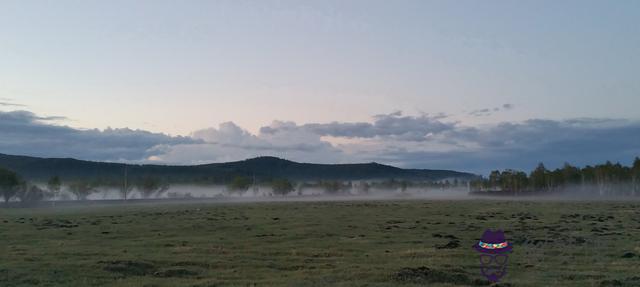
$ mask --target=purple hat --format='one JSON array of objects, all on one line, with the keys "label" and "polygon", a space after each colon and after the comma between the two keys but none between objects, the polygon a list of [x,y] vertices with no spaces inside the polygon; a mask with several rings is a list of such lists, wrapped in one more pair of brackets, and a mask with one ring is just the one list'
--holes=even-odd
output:
[{"label": "purple hat", "polygon": [[512,248],[511,244],[506,241],[503,230],[496,230],[495,232],[490,229],[484,230],[484,232],[479,242],[472,247],[477,251],[483,253],[494,254],[498,254],[510,252]]}]

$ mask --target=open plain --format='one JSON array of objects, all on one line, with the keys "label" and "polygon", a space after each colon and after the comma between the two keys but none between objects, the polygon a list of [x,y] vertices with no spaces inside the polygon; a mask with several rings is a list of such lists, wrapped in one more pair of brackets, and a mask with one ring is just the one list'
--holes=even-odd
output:
[{"label": "open plain", "polygon": [[478,255],[470,248],[487,228],[502,228],[514,247],[508,263],[508,273],[499,286],[640,286],[640,202],[463,200],[453,201],[434,200],[214,203],[159,203],[95,204],[87,206],[0,209],[0,286],[314,286],[490,286],[479,273]]}]

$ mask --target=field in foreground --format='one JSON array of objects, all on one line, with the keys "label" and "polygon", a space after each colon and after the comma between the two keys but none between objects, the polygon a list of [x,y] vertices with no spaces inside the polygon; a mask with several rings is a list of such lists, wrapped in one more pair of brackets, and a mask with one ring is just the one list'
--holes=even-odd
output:
[{"label": "field in foreground", "polygon": [[479,259],[471,248],[486,228],[503,228],[515,248],[508,261],[508,273],[501,286],[640,286],[640,202],[529,202],[470,200],[466,201],[413,201],[214,203],[112,205],[85,207],[21,209],[0,209],[0,286],[397,286],[451,286],[488,285],[479,274]]}]

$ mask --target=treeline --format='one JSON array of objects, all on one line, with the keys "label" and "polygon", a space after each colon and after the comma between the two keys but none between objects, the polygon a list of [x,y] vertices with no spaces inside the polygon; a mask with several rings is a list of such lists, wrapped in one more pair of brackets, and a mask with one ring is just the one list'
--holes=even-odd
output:
[{"label": "treeline", "polygon": [[431,189],[443,189],[455,187],[466,186],[467,181],[464,181],[456,179],[439,181],[415,181],[391,179],[381,180],[359,181],[323,180],[315,181],[298,181],[296,182],[281,178],[258,180],[243,176],[237,176],[225,185],[230,194],[241,195],[247,193],[251,193],[252,189],[269,188],[272,195],[302,195],[307,191],[318,191],[328,195],[367,194],[374,190],[397,191],[404,192],[411,188],[424,190]]},{"label": "treeline", "polygon": [[406,192],[410,189],[424,191],[436,189],[446,189],[460,187],[466,188],[468,181],[456,179],[436,181],[416,181],[391,179],[348,181],[333,180],[303,181],[294,182],[284,179],[275,179],[271,181],[254,183],[252,184],[249,178],[240,176],[235,178],[229,185],[229,190],[240,193],[249,192],[252,187],[261,186],[266,186],[271,188],[274,195],[285,195],[292,194],[297,195],[321,193],[328,195],[359,195],[368,194],[377,191],[388,191]]},{"label": "treeline", "polygon": [[[8,169],[0,168],[0,195],[6,203],[13,201],[25,206],[34,205],[41,201],[74,200],[87,200],[94,194],[103,193],[103,198],[113,198],[125,199],[140,198],[144,199],[165,197],[172,198],[193,198],[189,192],[181,193],[175,190],[169,193],[170,184],[168,180],[149,175],[129,177],[125,172],[120,179],[109,178],[63,179],[58,176],[53,176],[45,182],[32,182],[25,180],[17,173]],[[390,179],[359,181],[326,180],[312,181],[293,181],[282,178],[259,178],[246,176],[235,176],[226,179],[223,184],[207,185],[199,185],[205,187],[209,186],[213,189],[222,190],[222,194],[211,194],[211,196],[273,196],[325,194],[330,195],[346,195],[367,194],[377,191],[392,191],[405,192],[411,189],[422,191],[433,189],[443,189],[467,186],[467,181],[456,179],[436,181],[417,181]]]},{"label": "treeline", "polygon": [[143,165],[86,161],[67,158],[43,158],[0,154],[0,166],[17,172],[26,179],[40,182],[44,182],[56,175],[67,181],[79,179],[100,179],[104,182],[110,181],[121,182],[125,171],[131,179],[149,176],[159,178],[174,185],[196,184],[201,185],[224,185],[237,176],[243,176],[265,182],[280,178],[284,178],[293,181],[328,180],[346,181],[351,180],[373,180],[381,178],[392,178],[408,180],[440,180],[448,178],[472,178],[476,175],[467,173],[445,170],[402,169],[391,166],[374,163],[350,164],[323,164],[299,163],[274,157],[259,157],[241,161],[188,166],[152,165]]},{"label": "treeline", "polygon": [[517,170],[492,171],[488,178],[482,178],[471,183],[472,192],[505,193],[513,194],[528,193],[550,193],[568,191],[575,191],[588,194],[596,194],[602,196],[635,196],[640,195],[640,158],[636,157],[632,166],[624,166],[619,163],[612,163],[608,161],[606,163],[593,166],[588,165],[582,168],[575,167],[568,163],[554,170],[548,170],[542,162],[532,171],[528,174]]},{"label": "treeline", "polygon": [[118,191],[123,199],[129,199],[134,189],[143,198],[161,197],[169,188],[169,184],[155,177],[144,177],[138,178],[129,183],[125,181],[118,182],[111,180],[106,181],[98,179],[94,180],[72,180],[64,183],[58,176],[51,177],[44,186],[24,180],[20,175],[13,171],[4,168],[0,168],[0,195],[6,203],[12,200],[17,200],[24,205],[31,205],[44,200],[72,199],[66,196],[71,195],[76,200],[85,200],[92,194],[106,190],[114,190]]}]

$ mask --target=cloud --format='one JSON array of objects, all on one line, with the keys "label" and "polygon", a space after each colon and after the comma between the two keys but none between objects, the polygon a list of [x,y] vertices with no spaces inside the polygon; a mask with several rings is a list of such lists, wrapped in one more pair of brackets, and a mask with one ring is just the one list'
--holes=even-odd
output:
[{"label": "cloud", "polygon": [[497,112],[503,111],[510,110],[514,108],[514,105],[507,103],[499,107],[487,108],[479,109],[468,112],[468,116],[469,115],[477,117],[484,117],[489,116]]},{"label": "cloud", "polygon": [[13,103],[7,102],[0,102],[0,106],[4,106],[21,107],[25,107],[25,105]]},{"label": "cloud", "polygon": [[451,145],[451,149],[443,151],[416,148],[403,151],[391,150],[382,150],[376,155],[382,160],[401,163],[406,166],[418,167],[433,166],[486,173],[492,169],[514,168],[524,170],[530,170],[540,161],[551,167],[559,167],[565,162],[580,165],[600,163],[608,160],[628,163],[635,157],[640,155],[640,122],[608,119],[588,119],[552,120],[534,119],[517,123],[508,122],[482,127],[459,127],[452,131],[442,135],[434,141],[446,140],[457,145]]},{"label": "cloud", "polygon": [[[216,129],[209,129],[194,133],[197,138],[206,140],[210,146],[204,148],[199,145],[189,146],[190,152],[184,152],[185,146],[175,146],[175,155],[193,153],[194,148],[209,152],[210,160],[221,161],[225,159],[235,160],[258,155],[274,155],[300,161],[323,162],[368,162],[373,161],[406,167],[421,168],[443,168],[485,173],[493,169],[515,168],[525,170],[531,169],[539,162],[545,162],[549,167],[559,166],[566,162],[580,165],[593,164],[609,160],[627,162],[640,154],[640,123],[626,120],[583,118],[579,119],[557,120],[533,119],[521,122],[505,122],[491,125],[475,126],[466,126],[459,123],[444,123],[438,118],[424,116],[404,116],[398,112],[390,114],[375,116],[371,122],[342,122],[297,124],[289,121],[274,121],[270,126],[261,127],[259,135],[253,135],[231,123],[222,124]],[[187,157],[173,157],[172,161],[188,160]]]},{"label": "cloud", "polygon": [[446,123],[441,121],[442,115],[434,116],[425,115],[417,116],[402,116],[402,113],[398,111],[390,114],[376,115],[372,123],[366,122],[346,123],[342,122],[320,123],[312,123],[299,126],[292,123],[275,128],[271,126],[261,128],[261,133],[268,134],[272,134],[286,130],[300,130],[315,134],[322,136],[326,136],[352,138],[387,138],[400,139],[408,141],[422,141],[427,140],[430,135],[453,129],[456,123]]},{"label": "cloud", "polygon": [[62,119],[65,117],[42,117],[27,111],[13,111],[11,112],[0,112],[0,152],[10,154],[17,154],[48,157],[70,157],[93,160],[116,161],[139,161],[155,155],[154,146],[166,144],[195,143],[195,139],[183,137],[173,137],[162,134],[138,130],[125,129],[87,130],[82,130],[64,126],[54,125],[51,121]]},{"label": "cloud", "polygon": [[216,128],[209,128],[196,131],[191,135],[194,139],[204,141],[199,144],[181,144],[163,147],[164,151],[152,159],[155,161],[169,163],[205,163],[241,160],[252,157],[270,155],[300,161],[331,163],[343,162],[345,159],[341,151],[328,142],[322,140],[320,135],[296,128],[297,126],[292,122],[274,121],[270,126],[262,128],[269,131],[254,135],[231,122],[222,123]]},{"label": "cloud", "polygon": [[26,105],[21,104],[13,102],[13,100],[8,98],[0,98],[0,106],[11,107],[26,107]]},{"label": "cloud", "polygon": [[42,117],[26,111],[0,112],[0,152],[48,157],[70,157],[93,160],[164,163],[169,164],[196,164],[240,160],[252,157],[270,155],[297,161],[323,163],[376,162],[414,168],[450,169],[486,173],[493,169],[513,168],[530,171],[540,161],[551,167],[558,167],[567,162],[578,165],[594,164],[608,160],[628,163],[636,156],[640,156],[640,122],[616,119],[584,118],[561,120],[535,119],[519,122],[506,122],[472,127],[458,122],[444,122],[447,117],[426,115],[406,116],[399,112],[374,116],[370,122],[339,122],[298,124],[290,121],[275,121],[261,129],[256,135],[230,121],[194,132],[188,137],[173,137],[163,134],[131,129],[82,130],[51,123],[61,117]]}]

